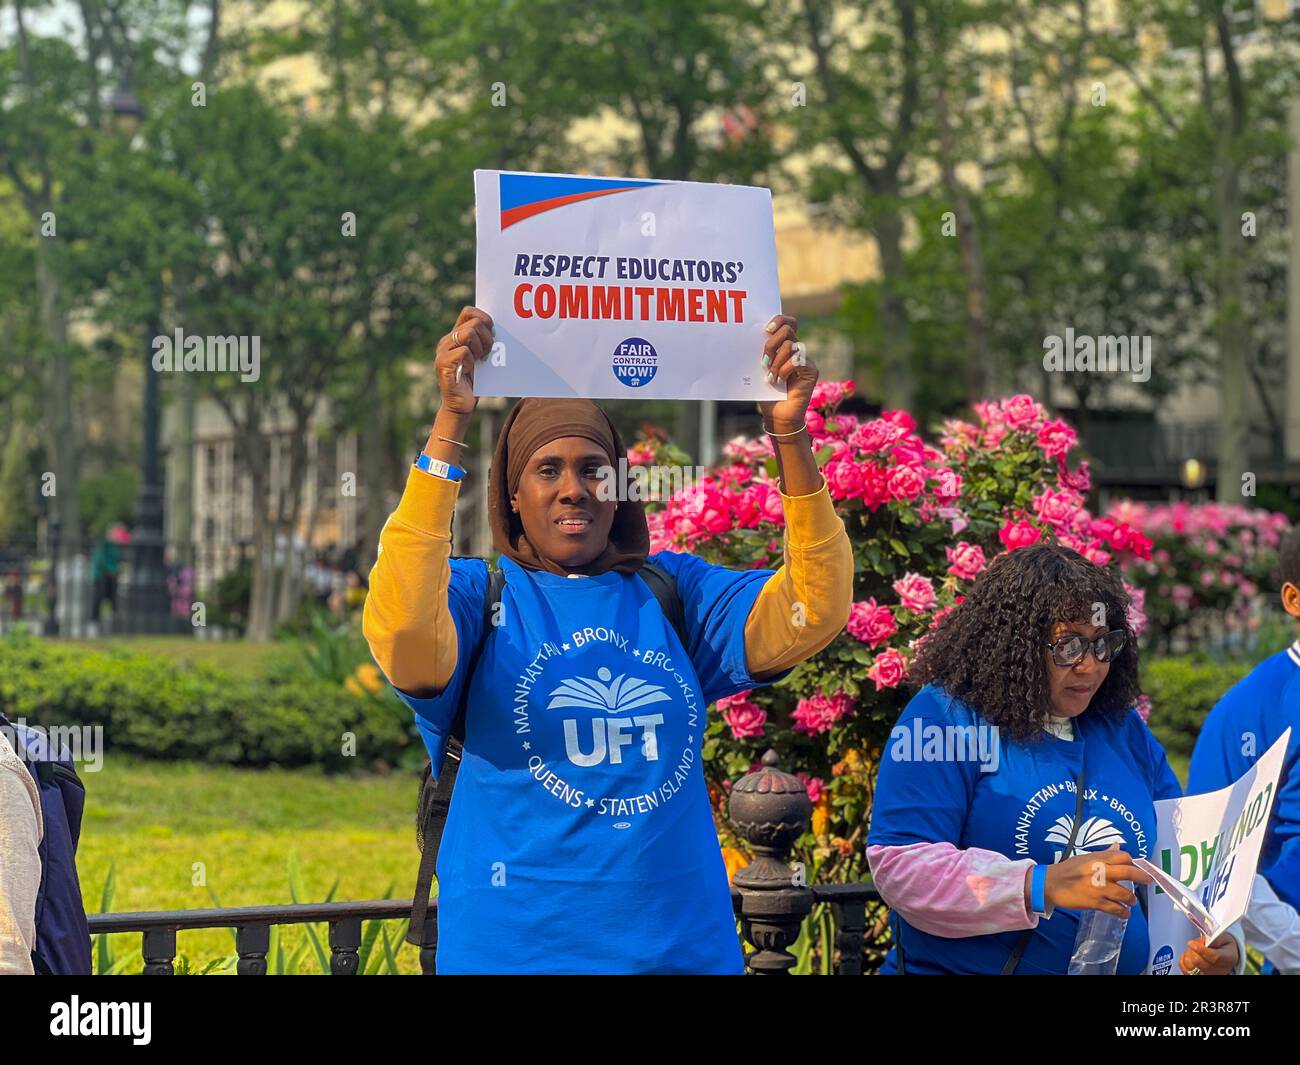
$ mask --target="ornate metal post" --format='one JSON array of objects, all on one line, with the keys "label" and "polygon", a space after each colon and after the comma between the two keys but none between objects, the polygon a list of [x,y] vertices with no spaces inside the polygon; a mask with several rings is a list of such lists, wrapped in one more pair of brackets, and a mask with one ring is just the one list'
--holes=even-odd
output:
[{"label": "ornate metal post", "polygon": [[267,961],[266,956],[269,950],[271,926],[263,924],[239,927],[236,931],[237,975],[267,975]]},{"label": "ornate metal post", "polygon": [[797,777],[778,770],[778,754],[771,749],[762,757],[763,768],[740,779],[734,786],[728,804],[728,818],[757,855],[755,861],[734,875],[733,884],[741,894],[742,930],[746,940],[757,949],[747,957],[750,972],[762,975],[786,975],[796,961],[787,948],[797,939],[802,922],[812,909],[814,898],[801,873],[784,862],[794,841],[810,827],[812,808],[804,783]]},{"label": "ornate metal post", "polygon": [[348,917],[331,922],[329,926],[329,943],[331,950],[330,965],[331,975],[359,975],[359,949],[362,939],[362,922],[360,917]]},{"label": "ornate metal post", "polygon": [[174,961],[176,953],[176,928],[156,929],[145,930],[142,937],[143,975],[158,975],[169,976],[174,975]]}]

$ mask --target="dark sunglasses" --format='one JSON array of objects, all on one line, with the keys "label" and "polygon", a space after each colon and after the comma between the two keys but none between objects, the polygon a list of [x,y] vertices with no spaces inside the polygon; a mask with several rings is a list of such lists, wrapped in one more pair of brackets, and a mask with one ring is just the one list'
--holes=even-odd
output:
[{"label": "dark sunglasses", "polygon": [[1126,647],[1127,633],[1123,630],[1113,630],[1097,637],[1090,641],[1077,634],[1068,634],[1048,645],[1053,661],[1056,665],[1064,668],[1076,666],[1083,661],[1090,647],[1098,663],[1109,663]]}]

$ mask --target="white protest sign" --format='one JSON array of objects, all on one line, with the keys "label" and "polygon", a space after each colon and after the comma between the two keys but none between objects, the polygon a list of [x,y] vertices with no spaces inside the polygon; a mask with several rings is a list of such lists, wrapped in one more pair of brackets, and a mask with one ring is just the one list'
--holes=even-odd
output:
[{"label": "white protest sign", "polygon": [[[1178,962],[1188,941],[1206,932],[1212,937],[1242,918],[1248,907],[1266,827],[1276,794],[1290,732],[1289,728],[1246,774],[1230,786],[1208,794],[1155,801],[1157,828],[1155,853],[1159,860],[1146,868],[1159,882],[1148,887],[1150,950],[1147,972],[1157,975],[1182,974]],[[1181,891],[1193,898],[1175,901]]]},{"label": "white protest sign", "polygon": [[762,361],[766,322],[781,311],[770,189],[701,183],[475,170],[477,225],[476,305],[492,315],[497,335],[492,354],[475,368],[475,394],[483,396],[747,400],[781,399],[785,389],[767,384]]}]

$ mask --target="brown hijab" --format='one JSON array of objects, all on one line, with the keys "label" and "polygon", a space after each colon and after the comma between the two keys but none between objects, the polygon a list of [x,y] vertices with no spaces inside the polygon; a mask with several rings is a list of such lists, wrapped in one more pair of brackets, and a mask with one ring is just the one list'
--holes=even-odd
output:
[{"label": "brown hijab", "polygon": [[[602,447],[615,468],[627,453],[620,436],[603,409],[588,399],[543,399],[527,397],[519,400],[510,411],[497,441],[488,481],[488,515],[495,548],[523,568],[567,575],[569,571],[555,562],[540,555],[528,541],[519,516],[511,510],[510,496],[515,493],[529,459],[539,447],[556,439],[573,436],[585,438]],[[649,548],[649,533],[644,509],[640,501],[619,500],[604,551],[584,569],[593,575],[613,570],[634,574],[645,562]]]}]

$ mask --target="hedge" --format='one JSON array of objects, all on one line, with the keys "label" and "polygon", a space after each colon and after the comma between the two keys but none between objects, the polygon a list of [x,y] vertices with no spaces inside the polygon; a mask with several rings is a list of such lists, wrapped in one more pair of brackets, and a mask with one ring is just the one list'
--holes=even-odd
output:
[{"label": "hedge", "polygon": [[1152,658],[1143,664],[1142,684],[1152,703],[1149,726],[1168,752],[1189,756],[1207,714],[1223,695],[1254,667],[1250,661],[1231,661],[1220,663],[1189,657]]},{"label": "hedge", "polygon": [[[241,678],[206,665],[170,661],[136,653],[81,651],[31,639],[0,639],[0,714],[32,724],[68,726],[103,726],[103,748],[155,759],[188,759],[248,767],[317,765],[333,771],[397,763],[412,741],[408,713],[394,698],[391,709],[378,699],[360,697],[303,673]],[[346,733],[354,735],[353,753],[344,754]]]}]

